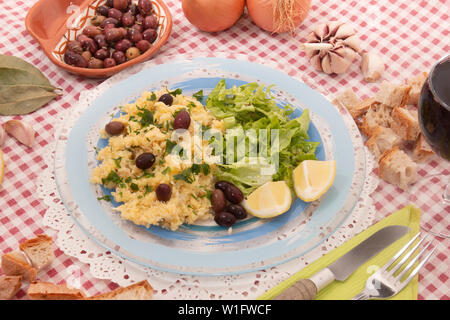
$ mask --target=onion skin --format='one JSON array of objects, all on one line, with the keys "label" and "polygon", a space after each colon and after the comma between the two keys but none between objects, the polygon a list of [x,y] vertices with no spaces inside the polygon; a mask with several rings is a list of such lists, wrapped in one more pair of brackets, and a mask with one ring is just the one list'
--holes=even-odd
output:
[{"label": "onion skin", "polygon": [[244,12],[245,0],[182,0],[182,7],[184,14],[188,21],[202,31],[209,32],[216,32],[225,30],[234,25]]},{"label": "onion skin", "polygon": [[294,32],[295,28],[301,24],[308,14],[310,8],[311,0],[296,0],[293,7],[293,15],[292,19],[293,25],[289,25],[284,23],[277,23],[274,12],[275,7],[279,2],[283,2],[283,0],[247,0],[246,3],[249,14],[254,23],[263,30],[273,33]]}]

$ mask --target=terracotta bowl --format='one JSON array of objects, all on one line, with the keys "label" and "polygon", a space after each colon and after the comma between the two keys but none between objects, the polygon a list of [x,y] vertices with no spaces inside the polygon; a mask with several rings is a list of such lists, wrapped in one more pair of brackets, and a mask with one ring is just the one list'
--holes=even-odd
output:
[{"label": "terracotta bowl", "polygon": [[71,73],[91,78],[104,78],[109,77],[117,73],[126,68],[147,60],[157,53],[160,48],[167,40],[172,29],[172,19],[170,11],[163,1],[159,0],[152,0],[154,11],[159,21],[158,36],[151,48],[137,58],[111,68],[95,69],[81,68],[69,65],[64,62],[64,55],[68,42],[75,39],[77,35],[81,33],[85,26],[90,25],[90,20],[95,14],[96,8],[106,2],[105,0],[40,0],[30,9],[26,17],[26,27],[29,33],[38,41],[46,55],[53,63]]}]

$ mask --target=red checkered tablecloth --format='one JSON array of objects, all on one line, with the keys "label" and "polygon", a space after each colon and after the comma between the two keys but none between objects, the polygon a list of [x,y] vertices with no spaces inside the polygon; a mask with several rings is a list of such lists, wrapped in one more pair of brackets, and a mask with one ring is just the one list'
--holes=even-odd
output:
[{"label": "red checkered tablecloth", "polygon": [[[365,50],[374,50],[383,56],[387,67],[385,78],[390,81],[400,82],[430,68],[435,61],[450,51],[450,5],[448,0],[409,1],[403,0],[373,0],[367,1],[345,0],[312,0],[312,6],[308,16],[294,37],[287,34],[273,35],[258,29],[246,14],[230,29],[224,32],[211,34],[200,32],[185,19],[181,7],[181,1],[166,1],[172,13],[174,25],[171,36],[159,54],[179,54],[191,52],[213,52],[224,51],[244,54],[250,52],[262,59],[272,59],[282,64],[288,64],[296,68],[331,95],[335,95],[345,87],[351,87],[363,98],[377,91],[378,84],[365,84],[356,62],[345,75],[331,76],[316,72],[309,64],[300,46],[308,34],[317,24],[336,19],[350,23],[357,30]],[[59,115],[77,102],[80,92],[95,87],[100,81],[86,79],[69,74],[53,65],[36,42],[26,30],[24,21],[28,10],[35,4],[36,0],[0,0],[0,54],[14,55],[23,58],[40,69],[54,85],[62,89],[63,95],[36,112],[22,117],[33,126],[37,133],[34,148],[28,148],[9,138],[2,148],[6,165],[4,180],[0,188],[0,254],[16,250],[19,242],[43,232],[52,234],[51,230],[43,229],[42,219],[46,208],[36,195],[36,180],[41,170],[48,165],[43,159],[43,148],[53,141],[54,128]],[[450,299],[450,246],[448,241],[440,241],[438,253],[426,265],[419,275],[419,299]],[[57,250],[56,260],[46,272],[39,275],[39,280],[57,283],[65,282],[70,277],[78,277],[87,296],[117,288],[116,284],[109,281],[96,279],[89,274],[89,267]],[[373,194],[378,220],[408,203],[408,198],[404,192],[384,182],[380,182],[378,189]],[[449,164],[435,158],[420,167],[419,174],[424,175],[444,172],[449,173]],[[420,195],[418,205],[425,204],[433,195],[432,191]],[[20,290],[16,298],[27,299],[25,291]],[[0,117],[0,125],[11,118]]]}]

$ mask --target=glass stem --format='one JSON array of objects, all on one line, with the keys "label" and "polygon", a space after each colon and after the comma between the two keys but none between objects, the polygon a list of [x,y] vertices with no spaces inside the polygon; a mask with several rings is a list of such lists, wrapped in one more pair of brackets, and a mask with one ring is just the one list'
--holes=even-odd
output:
[{"label": "glass stem", "polygon": [[442,196],[443,200],[444,203],[450,205],[450,181],[449,181],[446,186],[444,192]]}]

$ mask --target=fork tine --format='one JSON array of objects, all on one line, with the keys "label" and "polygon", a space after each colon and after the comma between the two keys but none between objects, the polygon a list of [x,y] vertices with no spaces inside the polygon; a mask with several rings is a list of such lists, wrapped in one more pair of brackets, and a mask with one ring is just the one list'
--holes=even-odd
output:
[{"label": "fork tine", "polygon": [[410,250],[394,268],[388,272],[390,275],[394,275],[397,270],[408,260],[420,245],[428,236],[424,238],[423,238],[411,249]]},{"label": "fork tine", "polygon": [[385,264],[381,269],[381,270],[385,270],[389,268],[407,249],[419,236],[420,234],[420,232],[419,232],[403,247],[396,253],[394,257]]},{"label": "fork tine", "polygon": [[425,252],[432,243],[432,241],[430,241],[419,253],[415,258],[411,260],[408,264],[396,278],[400,281],[405,274],[409,271],[418,260]]},{"label": "fork tine", "polygon": [[402,290],[413,278],[419,271],[423,266],[429,259],[433,254],[437,248],[438,247],[434,247],[430,253],[423,259],[411,273],[406,280],[401,283],[401,286],[399,290]]}]

